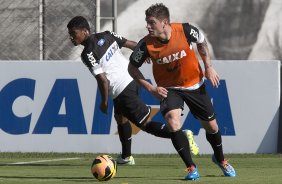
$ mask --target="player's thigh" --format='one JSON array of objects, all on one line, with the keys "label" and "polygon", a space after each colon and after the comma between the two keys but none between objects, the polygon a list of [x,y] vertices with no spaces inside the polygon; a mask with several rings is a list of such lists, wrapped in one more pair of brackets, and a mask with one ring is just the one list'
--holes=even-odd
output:
[{"label": "player's thigh", "polygon": [[168,89],[168,93],[166,98],[162,101],[161,100],[160,108],[161,112],[166,120],[167,123],[170,129],[170,130],[175,131],[179,130],[181,127],[181,117],[182,111],[184,107],[184,101],[180,92],[178,91],[180,90]]},{"label": "player's thigh", "polygon": [[149,106],[148,106],[137,96],[131,96],[133,97],[129,99],[128,98],[127,103],[124,104],[123,109],[123,115],[125,116],[131,121],[135,124],[139,126],[138,124],[140,124],[144,123],[147,118],[148,118],[150,114],[150,110]]},{"label": "player's thigh", "polygon": [[133,83],[133,84],[129,86],[115,99],[114,100],[114,107],[120,109],[117,111],[127,118],[133,123],[137,124],[137,125],[141,123],[149,117],[150,112],[150,108],[142,101],[138,95],[138,87],[135,86],[137,85]]},{"label": "player's thigh", "polygon": [[160,110],[163,116],[166,117],[166,115],[169,111],[177,109],[179,109],[183,110],[184,106],[184,101],[181,95],[176,90],[168,89],[167,97],[162,100],[160,104]]},{"label": "player's thigh", "polygon": [[182,109],[177,108],[179,109],[174,109],[169,111],[165,114],[165,118],[170,130],[172,131],[176,131],[180,129],[181,129],[182,126],[181,121],[181,117]]},{"label": "player's thigh", "polygon": [[184,92],[185,100],[185,102],[189,108],[191,112],[197,119],[205,121],[211,121],[215,119],[215,114],[214,109],[211,102],[211,99],[207,93],[205,87],[205,85],[202,85],[199,89],[191,91],[188,91]]}]

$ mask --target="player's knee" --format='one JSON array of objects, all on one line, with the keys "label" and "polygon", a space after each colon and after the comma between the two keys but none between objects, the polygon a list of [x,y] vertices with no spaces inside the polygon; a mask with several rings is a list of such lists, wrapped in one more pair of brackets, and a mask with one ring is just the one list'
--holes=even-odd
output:
[{"label": "player's knee", "polygon": [[138,122],[133,122],[133,124],[134,124],[139,128],[144,131],[146,130],[146,127],[147,125],[151,120],[150,116],[147,116],[142,122],[136,123]]},{"label": "player's knee", "polygon": [[181,123],[179,118],[177,117],[171,116],[167,116],[166,119],[168,127],[170,130],[170,131],[174,132],[179,130],[180,128],[181,130]]},{"label": "player's knee", "polygon": [[181,124],[179,120],[177,119],[169,119],[168,121],[167,119],[168,129],[169,127],[170,131],[175,132],[179,130],[180,128],[181,130]]},{"label": "player's knee", "polygon": [[217,133],[219,129],[217,123],[215,119],[211,121],[205,121],[201,120],[201,123],[204,128],[205,129],[207,133],[212,134]]}]

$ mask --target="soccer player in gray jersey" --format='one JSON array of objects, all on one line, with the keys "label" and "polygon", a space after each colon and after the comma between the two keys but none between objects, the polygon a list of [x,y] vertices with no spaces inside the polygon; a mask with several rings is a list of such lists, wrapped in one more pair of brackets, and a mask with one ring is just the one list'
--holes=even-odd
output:
[{"label": "soccer player in gray jersey", "polygon": [[[138,85],[128,73],[128,68],[129,60],[125,58],[121,51],[120,47],[125,47],[133,50],[137,44],[136,42],[128,40],[116,34],[116,33],[107,31],[93,34],[90,33],[90,27],[88,22],[83,16],[77,16],[70,20],[67,26],[70,37],[70,39],[75,46],[80,45],[84,46],[81,56],[83,62],[88,68],[95,78],[96,78],[102,99],[100,105],[100,109],[103,113],[107,113],[108,105],[108,95],[112,97],[114,104],[114,116],[118,126],[118,131],[122,147],[122,152],[120,156],[117,160],[117,164],[125,164],[134,165],[135,163],[134,159],[131,154],[131,140],[132,130],[129,120],[142,130],[159,137],[170,138],[171,134],[166,124],[150,121],[149,115],[150,117],[151,109],[138,96]],[[190,144],[194,144],[193,147],[192,153],[198,153],[198,148],[196,144],[193,140],[193,136],[188,136]]]}]

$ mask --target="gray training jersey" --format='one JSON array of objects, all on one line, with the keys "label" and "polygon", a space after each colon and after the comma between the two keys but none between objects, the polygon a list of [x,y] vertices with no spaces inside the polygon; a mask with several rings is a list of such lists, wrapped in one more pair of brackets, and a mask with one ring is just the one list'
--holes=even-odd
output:
[{"label": "gray training jersey", "polygon": [[126,41],[126,39],[120,36],[113,32],[106,31],[100,33],[92,34],[86,41],[84,49],[81,56],[83,63],[87,66],[91,73],[95,76],[104,72],[109,82],[109,93],[113,99],[118,96],[133,79],[128,72],[128,65],[129,61],[122,53],[120,48],[123,46]]}]

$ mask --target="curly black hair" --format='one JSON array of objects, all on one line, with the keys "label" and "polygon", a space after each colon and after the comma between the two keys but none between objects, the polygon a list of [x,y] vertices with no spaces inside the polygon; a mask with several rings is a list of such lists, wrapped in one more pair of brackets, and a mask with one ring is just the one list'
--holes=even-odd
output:
[{"label": "curly black hair", "polygon": [[88,30],[89,31],[90,31],[90,27],[88,21],[82,16],[77,16],[73,18],[72,18],[67,25],[67,27],[68,29],[77,28],[83,29],[84,28]]}]

